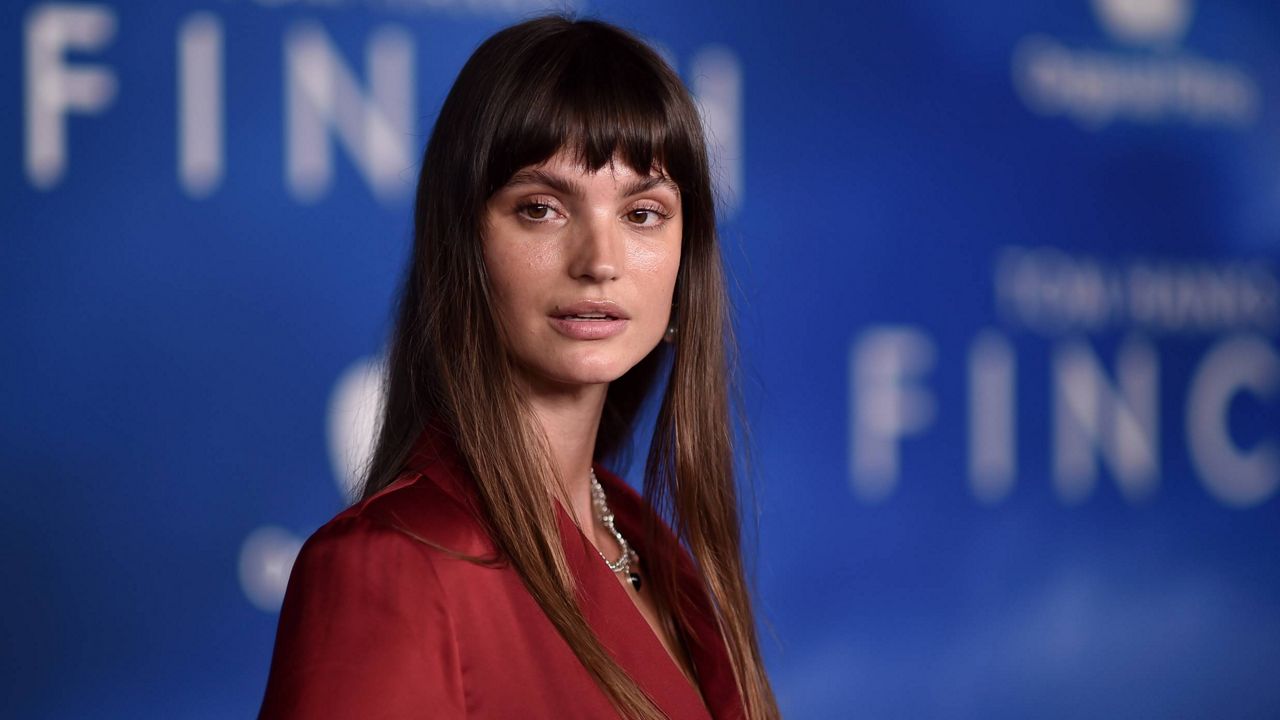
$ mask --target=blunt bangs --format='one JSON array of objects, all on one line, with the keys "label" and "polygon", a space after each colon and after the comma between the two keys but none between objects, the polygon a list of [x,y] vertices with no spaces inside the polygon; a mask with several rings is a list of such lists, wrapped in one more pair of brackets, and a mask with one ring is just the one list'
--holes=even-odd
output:
[{"label": "blunt bangs", "polygon": [[593,173],[617,158],[641,176],[660,171],[677,183],[683,193],[698,193],[698,179],[705,176],[705,151],[698,113],[682,84],[656,52],[638,41],[590,20],[559,27],[521,47],[507,59],[509,88],[494,88],[511,101],[496,109],[484,180],[490,196],[521,168],[542,163],[562,149],[570,151],[579,165]]}]

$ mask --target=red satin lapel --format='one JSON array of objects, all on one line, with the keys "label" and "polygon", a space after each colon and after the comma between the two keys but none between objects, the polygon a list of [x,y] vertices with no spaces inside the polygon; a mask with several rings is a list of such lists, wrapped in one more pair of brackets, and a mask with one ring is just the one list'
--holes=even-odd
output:
[{"label": "red satin lapel", "polygon": [[663,711],[671,718],[706,718],[710,716],[700,697],[677,666],[634,602],[594,547],[557,501],[557,515],[567,557],[581,587],[584,614],[604,645],[629,675],[653,697]]},{"label": "red satin lapel", "polygon": [[[688,649],[699,680],[700,689],[707,708],[716,720],[725,720],[742,717],[742,705],[726,648],[709,600],[698,579],[690,558],[665,522],[659,520],[659,543],[665,547],[679,550],[666,554],[675,555],[681,587],[688,591],[680,596],[694,627],[694,635]],[[605,489],[620,530],[643,558],[651,549],[644,547],[644,515],[652,512],[647,503],[632,487],[614,473],[596,464],[597,475]],[[643,617],[632,603],[636,616],[649,632],[671,669],[683,680],[683,675],[671,660]],[[624,589],[618,587],[625,599],[630,602]]]}]

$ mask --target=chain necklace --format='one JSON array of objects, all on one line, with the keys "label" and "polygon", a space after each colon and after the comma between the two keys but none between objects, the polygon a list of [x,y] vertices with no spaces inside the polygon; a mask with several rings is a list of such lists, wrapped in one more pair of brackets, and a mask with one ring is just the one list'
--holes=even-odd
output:
[{"label": "chain necklace", "polygon": [[615,526],[615,517],[607,506],[604,491],[592,467],[590,473],[592,502],[598,518],[617,540],[621,550],[621,557],[616,561],[609,561],[597,547],[597,551],[605,561],[610,570],[616,573],[621,572],[630,582],[637,591],[641,588],[641,578],[639,574],[631,569],[632,562],[639,562],[638,556]]}]

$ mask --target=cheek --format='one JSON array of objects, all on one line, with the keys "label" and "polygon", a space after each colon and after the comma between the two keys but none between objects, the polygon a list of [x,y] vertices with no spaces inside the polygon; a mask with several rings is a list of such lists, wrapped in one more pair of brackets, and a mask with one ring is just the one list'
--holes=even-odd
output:
[{"label": "cheek", "polygon": [[514,265],[519,265],[522,272],[529,273],[535,276],[541,274],[549,272],[558,267],[561,259],[559,241],[549,237],[532,237],[513,241],[508,248],[509,262]]},{"label": "cheek", "polygon": [[[664,270],[667,265],[671,264],[670,259],[673,254],[668,247],[663,246],[640,244],[634,244],[629,248],[628,257],[628,264],[633,270],[649,275],[660,276],[664,274]],[[676,262],[678,263],[678,252],[674,253]]]},{"label": "cheek", "polygon": [[519,305],[521,296],[529,294],[540,284],[540,280],[553,271],[559,261],[558,252],[554,244],[515,238],[496,238],[491,242],[486,241],[484,257],[493,292],[507,305]]},{"label": "cheek", "polygon": [[637,242],[628,246],[628,266],[633,270],[651,279],[651,282],[673,287],[681,256],[681,223],[673,220],[672,225],[664,237],[654,242]]},{"label": "cheek", "polygon": [[643,307],[643,312],[636,317],[643,319],[637,328],[648,341],[657,342],[668,326],[672,304],[675,300],[673,293],[680,263],[680,251],[678,241],[672,245],[649,245],[633,249],[629,254],[637,284],[639,307]]}]

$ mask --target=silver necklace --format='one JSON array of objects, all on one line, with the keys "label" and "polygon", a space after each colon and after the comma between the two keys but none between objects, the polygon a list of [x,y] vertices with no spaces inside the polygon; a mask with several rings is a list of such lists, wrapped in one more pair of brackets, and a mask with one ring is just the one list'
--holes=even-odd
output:
[{"label": "silver necklace", "polygon": [[597,547],[597,551],[605,561],[610,570],[616,573],[621,572],[630,582],[637,591],[641,588],[641,579],[638,573],[631,570],[631,563],[640,561],[638,556],[615,526],[615,518],[607,505],[603,488],[599,482],[593,467],[590,472],[592,502],[598,518],[617,540],[621,550],[621,557],[616,561],[609,561]]}]

